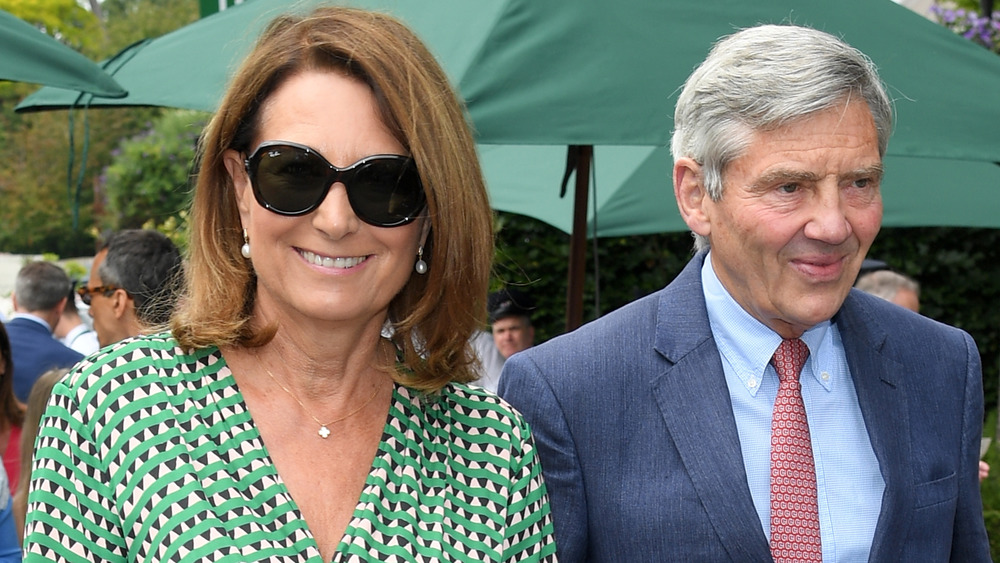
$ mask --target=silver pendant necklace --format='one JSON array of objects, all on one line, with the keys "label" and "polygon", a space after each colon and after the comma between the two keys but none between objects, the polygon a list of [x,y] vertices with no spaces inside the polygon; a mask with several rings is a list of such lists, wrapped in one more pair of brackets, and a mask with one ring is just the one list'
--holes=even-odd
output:
[{"label": "silver pendant necklace", "polygon": [[260,359],[255,351],[254,355],[261,366],[270,378],[285,392],[299,404],[303,411],[319,425],[318,435],[325,440],[332,433],[329,426],[347,419],[361,411],[373,401],[380,387],[376,385],[371,396],[360,406],[356,409],[345,415],[325,423],[324,423],[310,412],[299,398],[288,388],[279,381]]}]

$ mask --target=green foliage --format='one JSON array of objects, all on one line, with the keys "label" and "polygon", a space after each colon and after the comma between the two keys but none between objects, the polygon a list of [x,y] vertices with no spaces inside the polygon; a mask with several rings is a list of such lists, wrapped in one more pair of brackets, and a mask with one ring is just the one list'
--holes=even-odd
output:
[{"label": "green foliage", "polygon": [[[0,202],[0,252],[32,254],[50,250],[62,256],[80,256],[93,254],[95,226],[106,226],[104,197],[94,197],[98,174],[112,161],[112,151],[119,143],[145,129],[163,110],[156,108],[109,108],[73,112],[73,141],[71,145],[69,112],[61,110],[15,115],[13,107],[38,87],[34,85],[0,82]],[[107,0],[103,2],[104,18],[100,19],[84,9],[74,0],[0,0],[0,7],[57,33],[57,37],[93,59],[107,57],[140,38],[161,35],[198,18],[198,0]],[[79,212],[78,227],[73,226],[74,208]],[[160,222],[167,221],[167,216],[157,215]]]},{"label": "green foliage", "polygon": [[93,14],[82,7],[74,0],[0,0],[0,9],[7,11],[34,25],[69,46],[88,55],[99,55],[103,45],[103,38],[98,20]]},{"label": "green foliage", "polygon": [[169,217],[164,221],[159,223],[151,219],[142,225],[142,229],[154,229],[166,235],[181,251],[183,255],[188,247],[189,236],[188,223],[188,210],[183,210],[177,214]]},{"label": "green foliage", "polygon": [[[0,195],[5,204],[0,207],[0,251],[16,253],[38,253],[51,250],[62,256],[80,256],[93,254],[94,238],[88,235],[89,228],[103,213],[103,201],[96,205],[93,190],[96,178],[102,167],[110,160],[112,148],[124,137],[134,134],[162,110],[143,108],[73,111],[74,142],[70,143],[70,111],[56,111],[14,115],[5,105],[4,111],[0,111]],[[73,224],[74,208],[80,213],[77,228]],[[77,203],[77,186],[82,168],[83,174]]]},{"label": "green foliage", "polygon": [[[531,294],[538,308],[533,320],[536,330],[536,344],[565,332],[569,241],[568,235],[542,222],[523,216],[500,212],[498,216],[497,248],[492,289],[507,285],[515,286]],[[584,288],[584,323],[663,287],[681,270],[691,256],[692,240],[688,232],[655,235],[598,239],[597,254],[600,275],[594,276],[593,245],[588,248],[588,265]]]},{"label": "green foliage", "polygon": [[106,199],[105,227],[111,229],[140,228],[150,220],[161,222],[170,217],[177,217],[187,206],[189,198],[188,188],[191,164],[194,160],[197,141],[207,118],[206,114],[187,110],[166,111],[152,123],[150,128],[136,136],[123,142],[113,154],[114,160],[106,169],[97,187]]},{"label": "green foliage", "polygon": [[85,279],[88,273],[88,268],[82,264],[74,260],[70,260],[62,264],[62,266],[71,280],[80,280]]},{"label": "green foliage", "polygon": [[995,11],[990,14],[981,14],[979,5],[970,9],[962,7],[954,8],[952,4],[946,5],[939,2],[930,7],[931,14],[943,25],[963,37],[981,45],[994,52],[1000,53],[1000,11]]},{"label": "green foliage", "polygon": [[1000,560],[1000,444],[996,443],[997,431],[997,412],[993,411],[986,418],[983,435],[992,438],[993,441],[983,459],[990,465],[991,470],[989,476],[981,482],[981,493],[984,509],[984,518],[987,531],[990,541],[990,549],[993,560]]},{"label": "green foliage", "polygon": [[[147,38],[154,38],[198,20],[200,11],[199,0],[104,0],[101,5],[106,21],[107,32],[115,48],[115,52],[137,41]],[[175,85],[180,89],[184,85]],[[191,60],[192,65],[197,63]]]}]

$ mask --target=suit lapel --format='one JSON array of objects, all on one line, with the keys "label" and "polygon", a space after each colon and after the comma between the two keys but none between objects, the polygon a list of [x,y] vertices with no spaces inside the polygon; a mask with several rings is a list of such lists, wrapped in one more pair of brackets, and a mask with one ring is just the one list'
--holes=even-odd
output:
[{"label": "suit lapel", "polygon": [[869,437],[885,483],[885,491],[870,556],[871,561],[887,560],[893,558],[893,548],[903,538],[909,525],[907,499],[901,492],[907,490],[906,484],[912,481],[907,460],[911,458],[910,423],[908,415],[907,398],[899,379],[904,372],[903,366],[882,352],[889,334],[876,321],[876,316],[866,309],[863,302],[850,294],[835,319],[842,338],[848,363]]},{"label": "suit lapel", "polygon": [[671,363],[671,367],[651,382],[652,391],[674,444],[678,451],[695,490],[718,536],[734,561],[769,560],[770,552],[749,491],[738,434],[719,353],[711,334],[700,278],[704,254],[691,262],[661,296],[658,307],[655,349]]}]

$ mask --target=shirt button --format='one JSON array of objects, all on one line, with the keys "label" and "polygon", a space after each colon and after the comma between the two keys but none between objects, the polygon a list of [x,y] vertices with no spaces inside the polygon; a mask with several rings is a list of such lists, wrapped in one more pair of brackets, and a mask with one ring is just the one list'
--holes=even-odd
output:
[{"label": "shirt button", "polygon": [[823,381],[829,381],[830,377],[830,374],[827,372],[825,371],[821,373],[821,377]]},{"label": "shirt button", "polygon": [[756,379],[755,378],[751,378],[747,381],[747,385],[751,388],[755,388],[758,384]]}]

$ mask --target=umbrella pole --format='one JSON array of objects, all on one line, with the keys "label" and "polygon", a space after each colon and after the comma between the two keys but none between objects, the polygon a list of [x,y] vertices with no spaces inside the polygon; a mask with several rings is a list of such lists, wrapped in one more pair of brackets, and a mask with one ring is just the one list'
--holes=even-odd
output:
[{"label": "umbrella pole", "polygon": [[586,257],[588,186],[593,149],[593,145],[578,145],[571,147],[571,151],[576,150],[577,154],[573,225],[570,246],[567,291],[566,326],[567,333],[582,325],[583,311],[583,297]]}]

